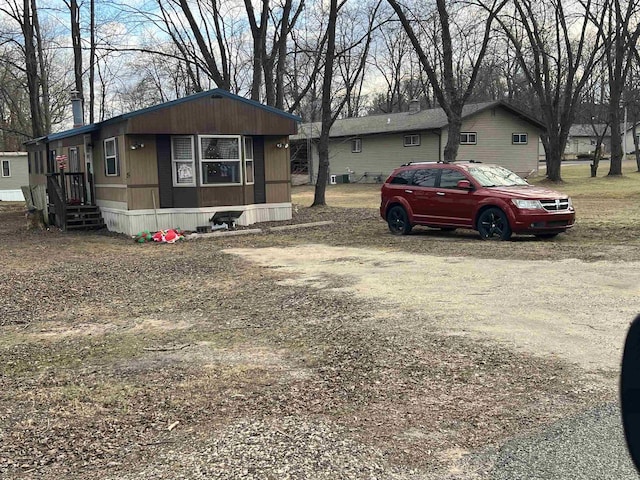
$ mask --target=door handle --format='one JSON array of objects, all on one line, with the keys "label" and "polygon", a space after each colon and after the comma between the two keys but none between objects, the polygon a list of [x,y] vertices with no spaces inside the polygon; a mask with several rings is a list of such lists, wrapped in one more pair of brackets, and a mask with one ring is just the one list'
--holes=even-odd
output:
[{"label": "door handle", "polygon": [[413,193],[413,190],[405,190],[405,193]]},{"label": "door handle", "polygon": [[443,192],[436,192],[437,195],[441,196],[445,196],[445,193]]}]

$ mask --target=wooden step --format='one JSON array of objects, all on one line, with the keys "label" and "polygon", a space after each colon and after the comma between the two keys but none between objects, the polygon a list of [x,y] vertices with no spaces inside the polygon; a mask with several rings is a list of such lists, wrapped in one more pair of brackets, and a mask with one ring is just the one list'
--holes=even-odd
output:
[{"label": "wooden step", "polygon": [[100,212],[99,207],[90,205],[69,205],[66,209],[66,230],[85,230],[105,228],[105,224]]}]

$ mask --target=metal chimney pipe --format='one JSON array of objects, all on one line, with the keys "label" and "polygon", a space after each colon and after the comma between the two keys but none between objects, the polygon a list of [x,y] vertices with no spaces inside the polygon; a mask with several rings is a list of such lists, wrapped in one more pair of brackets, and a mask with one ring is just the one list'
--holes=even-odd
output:
[{"label": "metal chimney pipe", "polygon": [[73,118],[73,128],[80,127],[84,125],[83,99],[77,90],[74,90],[70,92],[72,108]]}]

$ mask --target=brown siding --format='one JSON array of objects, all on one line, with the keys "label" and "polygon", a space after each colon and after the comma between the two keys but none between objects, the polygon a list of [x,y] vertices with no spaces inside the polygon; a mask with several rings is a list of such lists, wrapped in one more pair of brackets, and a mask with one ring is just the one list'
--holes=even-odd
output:
[{"label": "brown siding", "polygon": [[[157,187],[143,187],[141,188],[128,188],[127,191],[128,207],[130,210],[143,209],[159,208],[159,192]],[[155,206],[154,203],[154,197],[155,199]]]},{"label": "brown siding", "polygon": [[288,142],[288,138],[284,137],[267,137],[265,140],[264,154],[265,162],[265,179],[267,183],[273,181],[290,180],[290,149],[286,148],[280,148],[276,147],[277,142],[284,144]]},{"label": "brown siding", "polygon": [[96,198],[99,200],[113,201],[120,202],[127,202],[127,188],[118,188],[102,187],[96,186]]},{"label": "brown siding", "polygon": [[233,99],[205,97],[201,99],[182,103],[139,115],[129,119],[127,134],[141,134],[150,133],[178,135],[183,134],[202,134],[285,135],[296,134],[297,122],[260,108]]},{"label": "brown siding", "polygon": [[283,203],[291,201],[291,185],[289,181],[284,183],[267,183],[266,188],[266,197],[267,203]]},{"label": "brown siding", "polygon": [[232,187],[203,187],[199,188],[200,206],[203,207],[219,206],[242,205],[243,201],[243,186],[234,186]]},{"label": "brown siding", "polygon": [[[150,184],[157,185],[158,181],[157,154],[155,136],[135,136],[126,138],[126,144],[124,148],[125,155],[128,157],[126,164],[128,168],[125,176],[129,185],[146,185]],[[144,147],[132,150],[131,145],[144,144]]]}]

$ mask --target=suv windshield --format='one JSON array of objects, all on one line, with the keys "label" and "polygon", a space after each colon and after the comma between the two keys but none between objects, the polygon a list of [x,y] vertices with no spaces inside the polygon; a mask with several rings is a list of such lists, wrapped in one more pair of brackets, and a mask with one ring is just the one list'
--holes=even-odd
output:
[{"label": "suv windshield", "polygon": [[479,182],[484,187],[507,186],[516,186],[529,185],[526,181],[513,172],[505,168],[498,166],[479,166],[469,168],[468,170],[475,180]]}]

